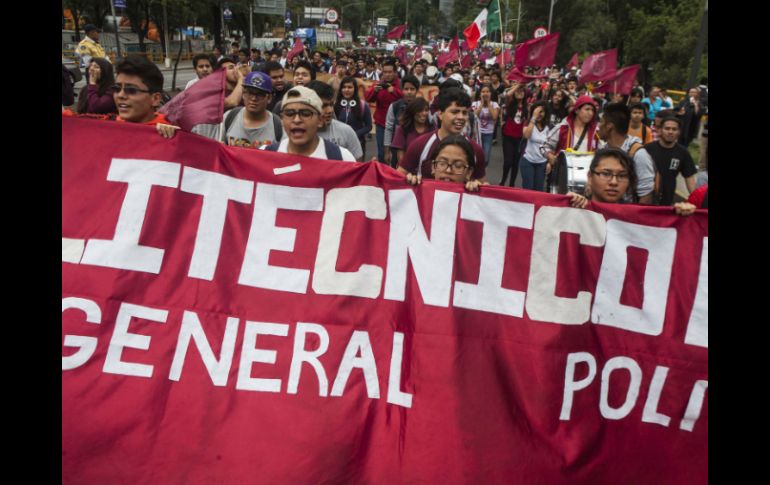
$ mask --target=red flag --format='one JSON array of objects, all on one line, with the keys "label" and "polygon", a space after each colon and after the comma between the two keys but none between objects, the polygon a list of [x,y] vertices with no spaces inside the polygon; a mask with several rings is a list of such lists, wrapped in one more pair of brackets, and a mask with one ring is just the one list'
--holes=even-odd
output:
[{"label": "red flag", "polygon": [[459,51],[455,49],[448,52],[443,53],[439,54],[436,60],[437,66],[442,70],[446,64],[454,60],[457,60],[459,56]]},{"label": "red flag", "polygon": [[418,60],[422,58],[422,49],[419,45],[414,52],[413,56],[414,60]]},{"label": "red flag", "polygon": [[226,76],[225,69],[220,69],[200,80],[188,89],[177,95],[158,111],[165,114],[169,120],[176,124],[186,131],[190,131],[195,125],[204,124],[216,124],[221,122],[223,118]]},{"label": "red flag", "polygon": [[514,64],[522,74],[531,75],[541,74],[545,69],[553,64],[555,57],[560,33],[553,33],[537,39],[532,39],[520,44],[516,45],[514,53]]},{"label": "red flag", "polygon": [[471,47],[471,46],[467,40],[463,40],[460,45],[462,51],[468,51],[476,47]]},{"label": "red flag", "polygon": [[304,45],[301,40],[300,38],[295,38],[295,42],[294,45],[290,51],[287,56],[288,61],[291,62],[293,58],[297,55],[302,53],[304,50]]},{"label": "red flag", "polygon": [[565,66],[568,70],[579,65],[578,55],[577,51]]},{"label": "red flag", "polygon": [[376,38],[373,36],[368,36],[367,39],[367,43],[370,45],[374,45],[376,41]]},{"label": "red flag", "polygon": [[488,58],[489,60],[490,54],[491,54],[489,49],[483,49],[479,56],[479,61],[486,61]]},{"label": "red flag", "polygon": [[406,47],[407,46],[401,45],[395,49],[394,54],[399,60],[401,64],[407,64],[407,60]]},{"label": "red flag", "polygon": [[594,81],[605,81],[615,77],[617,68],[617,48],[592,54],[585,59],[582,65],[581,71],[580,82],[583,83]]},{"label": "red flag", "polygon": [[496,60],[497,64],[502,68],[506,65],[511,63],[513,60],[510,50],[504,50],[497,56]]},{"label": "red flag", "polygon": [[619,69],[614,77],[605,81],[603,85],[594,89],[593,92],[616,93],[623,95],[629,95],[633,87],[633,83],[640,68],[638,64]]},{"label": "red flag", "polygon": [[454,50],[458,50],[459,52],[460,46],[458,36],[454,36],[450,42],[448,46],[448,49],[450,52]]},{"label": "red flag", "polygon": [[406,29],[406,24],[395,27],[394,29],[393,29],[386,35],[387,39],[391,40],[400,39],[405,31]]},{"label": "red flag", "polygon": [[472,63],[472,56],[470,55],[465,55],[460,57],[460,64],[463,69],[467,69],[471,67]]},{"label": "red flag", "polygon": [[459,60],[460,51],[459,40],[457,36],[454,36],[448,45],[448,51],[438,55],[436,60],[437,66],[442,70],[446,64],[454,60]]},{"label": "red flag", "polygon": [[540,74],[534,75],[530,75],[523,73],[514,65],[506,77],[505,79],[520,82],[529,82],[535,79],[545,77],[545,75]]}]

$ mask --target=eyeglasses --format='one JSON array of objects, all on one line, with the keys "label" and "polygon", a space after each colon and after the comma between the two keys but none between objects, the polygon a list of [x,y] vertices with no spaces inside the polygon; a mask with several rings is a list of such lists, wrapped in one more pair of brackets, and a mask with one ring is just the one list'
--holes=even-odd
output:
[{"label": "eyeglasses", "polygon": [[625,182],[629,180],[629,173],[624,172],[618,173],[614,173],[609,171],[605,171],[599,172],[592,170],[592,173],[598,176],[604,181],[611,181],[614,176],[619,182]]},{"label": "eyeglasses", "polygon": [[460,161],[456,161],[452,163],[444,159],[437,159],[432,162],[434,167],[440,169],[438,170],[447,171],[451,166],[452,172],[462,172],[464,171],[470,166]]},{"label": "eyeglasses", "polygon": [[243,94],[246,95],[260,99],[266,98],[267,97],[269,93],[263,91],[255,90],[244,89]]},{"label": "eyeglasses", "polygon": [[141,92],[142,93],[151,93],[151,90],[142,89],[132,85],[120,84],[114,84],[111,88],[114,93],[117,94],[123,91],[130,96],[136,95]]},{"label": "eyeglasses", "polygon": [[298,109],[300,110],[292,109],[285,109],[281,111],[284,118],[293,119],[298,115],[303,119],[310,119],[317,113],[313,110],[309,109]]}]

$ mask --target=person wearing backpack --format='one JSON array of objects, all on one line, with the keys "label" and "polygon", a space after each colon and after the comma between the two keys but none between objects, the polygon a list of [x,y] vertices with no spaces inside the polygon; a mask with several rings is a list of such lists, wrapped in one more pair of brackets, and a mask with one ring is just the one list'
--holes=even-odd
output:
[{"label": "person wearing backpack", "polygon": [[646,117],[646,105],[641,103],[637,103],[629,106],[630,116],[629,130],[628,134],[640,139],[644,145],[654,142],[653,137],[652,129],[643,122]]},{"label": "person wearing backpack", "polygon": [[272,93],[272,81],[268,75],[259,71],[254,71],[247,74],[243,82],[243,96],[244,106],[238,106],[226,112],[223,119],[222,136],[220,140],[227,145],[254,148],[272,144],[281,140],[283,133],[280,119],[267,109]]},{"label": "person wearing backpack", "polygon": [[633,159],[636,176],[636,191],[640,204],[652,204],[655,178],[656,173],[654,161],[641,142],[639,138],[628,135],[630,116],[629,108],[625,104],[619,103],[611,103],[606,106],[602,117],[597,128],[597,132],[601,140],[605,141],[607,147],[618,148],[624,151]]},{"label": "person wearing backpack", "polygon": [[292,154],[328,160],[338,160],[350,162],[355,162],[356,160],[352,153],[346,149],[320,137],[317,132],[324,124],[321,118],[323,104],[320,97],[313,90],[303,86],[296,86],[288,91],[283,97],[281,114],[283,131],[287,134],[280,141],[261,148],[267,151]]}]

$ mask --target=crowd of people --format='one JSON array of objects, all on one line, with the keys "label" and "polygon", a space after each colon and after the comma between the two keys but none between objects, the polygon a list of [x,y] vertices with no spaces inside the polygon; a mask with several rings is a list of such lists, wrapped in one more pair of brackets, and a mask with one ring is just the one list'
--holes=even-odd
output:
[{"label": "crowd of people", "polygon": [[[526,82],[506,81],[507,67],[473,58],[444,65],[440,70],[430,54],[417,59],[349,47],[333,54],[305,49],[300,53],[292,52],[289,46],[276,44],[272,50],[246,49],[234,43],[227,54],[221,47],[192,57],[196,78],[185,85],[187,91],[213,72],[225,70],[224,110],[221,124],[196,126],[191,131],[231,146],[262,149],[329,159],[387,164],[399,171],[413,185],[427,178],[463,183],[471,192],[488,183],[487,168],[491,161],[502,166],[502,178],[492,183],[514,186],[520,173],[523,189],[543,191],[561,152],[594,153],[583,194],[571,194],[574,206],[583,208],[588,201],[672,205],[677,213],[688,214],[707,205],[707,125],[702,129],[700,168],[687,149],[701,131],[700,122],[707,109],[707,86],[693,86],[677,104],[657,85],[646,89],[636,82],[629,95],[598,93],[580,82],[579,69],[547,68],[543,77]],[[131,54],[114,65],[91,49],[83,64],[88,81],[78,94],[74,109],[77,115],[97,115],[122,121],[156,125],[162,136],[172,137],[179,128],[157,111],[165,101],[162,71],[143,57]],[[675,203],[676,180],[680,174],[698,204]],[[365,161],[366,143],[376,143],[376,157]],[[493,160],[493,144],[502,144],[502,160]]]}]

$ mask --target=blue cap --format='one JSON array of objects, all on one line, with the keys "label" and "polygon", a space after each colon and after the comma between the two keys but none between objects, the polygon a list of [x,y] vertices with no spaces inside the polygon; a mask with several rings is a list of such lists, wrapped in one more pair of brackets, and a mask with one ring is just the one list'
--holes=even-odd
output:
[{"label": "blue cap", "polygon": [[258,89],[264,91],[268,93],[272,93],[272,82],[270,77],[266,74],[262,72],[257,71],[253,71],[248,73],[243,82],[243,88],[253,88]]}]

